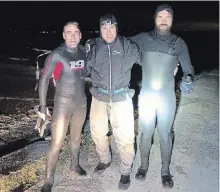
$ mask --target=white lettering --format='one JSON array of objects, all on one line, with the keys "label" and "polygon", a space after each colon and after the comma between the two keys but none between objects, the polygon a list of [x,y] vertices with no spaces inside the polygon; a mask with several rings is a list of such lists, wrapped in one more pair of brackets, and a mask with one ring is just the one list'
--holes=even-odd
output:
[{"label": "white lettering", "polygon": [[70,64],[70,69],[75,71],[76,70],[80,70],[84,69],[84,60],[79,60],[77,61],[71,61]]},{"label": "white lettering", "polygon": [[112,53],[112,55],[117,55],[122,54],[122,51],[120,50],[114,50]]}]

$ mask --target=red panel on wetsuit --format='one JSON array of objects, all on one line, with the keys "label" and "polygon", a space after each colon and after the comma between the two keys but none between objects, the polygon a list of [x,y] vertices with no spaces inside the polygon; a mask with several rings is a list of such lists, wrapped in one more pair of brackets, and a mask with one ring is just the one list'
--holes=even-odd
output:
[{"label": "red panel on wetsuit", "polygon": [[61,72],[62,72],[63,66],[62,62],[60,62],[56,64],[56,67],[53,73],[54,74],[54,78],[56,81],[59,80]]},{"label": "red panel on wetsuit", "polygon": [[48,57],[48,59],[45,67],[43,72],[43,76],[45,76],[48,70],[50,62],[51,62],[51,57]]}]

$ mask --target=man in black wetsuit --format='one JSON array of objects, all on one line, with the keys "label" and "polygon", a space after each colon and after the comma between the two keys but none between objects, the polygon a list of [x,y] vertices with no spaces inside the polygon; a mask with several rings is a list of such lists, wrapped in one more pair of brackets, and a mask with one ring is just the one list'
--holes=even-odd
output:
[{"label": "man in black wetsuit", "polygon": [[152,137],[154,132],[156,119],[157,121],[157,126],[160,144],[162,163],[161,175],[163,187],[168,188],[173,188],[173,182],[169,168],[171,160],[172,145],[173,135],[172,126],[176,109],[176,100],[174,87],[175,85],[173,72],[179,62],[182,68],[183,74],[182,83],[186,83],[182,87],[190,88],[189,93],[192,89],[192,82],[194,74],[194,69],[191,63],[186,43],[179,37],[171,33],[171,29],[173,18],[173,9],[168,5],[164,4],[157,7],[155,14],[155,29],[148,33],[142,33],[129,38],[137,44],[140,49],[141,53],[142,77],[142,87],[139,98],[139,108],[140,142],[141,164],[136,174],[136,179],[145,180],[149,164],[149,159]]},{"label": "man in black wetsuit", "polygon": [[79,163],[79,154],[81,139],[81,132],[83,124],[85,120],[86,114],[87,102],[85,92],[85,77],[84,75],[85,59],[84,47],[79,45],[81,34],[78,22],[68,22],[64,27],[63,32],[63,36],[65,43],[51,52],[46,59],[39,85],[39,92],[40,106],[39,110],[41,119],[45,119],[46,105],[46,97],[49,83],[49,79],[53,76],[56,86],[56,91],[54,101],[54,107],[52,121],[51,145],[47,156],[46,165],[46,169],[44,185],[41,190],[42,192],[51,191],[53,183],[54,174],[59,153],[67,132],[68,125],[70,124],[70,146],[71,162],[70,169],[76,172],[80,175],[86,175],[86,171],[82,169]]}]

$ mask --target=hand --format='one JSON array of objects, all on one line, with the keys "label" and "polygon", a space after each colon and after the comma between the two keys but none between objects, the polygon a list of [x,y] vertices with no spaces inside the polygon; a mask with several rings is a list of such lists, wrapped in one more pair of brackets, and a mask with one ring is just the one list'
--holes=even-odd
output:
[{"label": "hand", "polygon": [[192,83],[192,76],[190,75],[185,76],[183,77],[183,81],[187,83]]},{"label": "hand", "polygon": [[181,82],[180,85],[180,89],[182,93],[191,93],[193,89],[193,84],[192,77],[189,75],[183,77]]},{"label": "hand", "polygon": [[46,126],[50,121],[51,115],[48,108],[45,106],[39,106],[38,110],[36,112],[38,115],[38,117],[36,122],[35,129],[37,129],[40,135],[40,137],[43,137],[44,133],[45,128],[46,130]]},{"label": "hand", "polygon": [[39,106],[39,108],[37,112],[38,116],[45,121],[46,117],[46,113],[48,109],[47,110],[46,106]]},{"label": "hand", "polygon": [[44,113],[42,113],[38,111],[37,113],[40,119],[41,118],[44,122],[46,118],[46,114]]},{"label": "hand", "polygon": [[87,81],[91,82],[91,78],[89,77],[85,77],[85,81]]}]

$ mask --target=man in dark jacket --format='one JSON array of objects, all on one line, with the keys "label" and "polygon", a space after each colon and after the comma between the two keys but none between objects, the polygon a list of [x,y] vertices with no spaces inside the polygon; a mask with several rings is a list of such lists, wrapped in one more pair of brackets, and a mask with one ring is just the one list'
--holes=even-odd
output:
[{"label": "man in dark jacket", "polygon": [[51,52],[46,59],[39,85],[39,96],[40,104],[39,115],[44,121],[46,114],[46,99],[49,81],[52,75],[56,84],[56,89],[52,122],[51,144],[47,155],[45,177],[44,185],[41,190],[43,192],[50,192],[53,184],[54,174],[59,153],[67,132],[67,129],[70,123],[70,146],[71,162],[70,169],[76,172],[80,175],[86,175],[86,171],[82,169],[79,163],[79,155],[81,139],[81,133],[84,121],[85,122],[87,102],[85,92],[85,75],[84,71],[86,58],[84,47],[79,45],[81,34],[78,22],[68,22],[64,27],[63,36],[65,43]]},{"label": "man in dark jacket", "polygon": [[86,44],[87,54],[87,75],[91,74],[92,87],[90,91],[92,95],[92,101],[90,115],[90,120],[91,134],[96,146],[97,151],[100,157],[100,162],[94,171],[102,171],[109,167],[111,162],[111,158],[107,134],[108,132],[108,117],[110,120],[113,132],[119,151],[121,160],[120,170],[121,176],[118,187],[121,189],[127,189],[130,184],[130,176],[134,155],[134,122],[132,98],[134,94],[134,91],[129,89],[129,84],[131,76],[131,71],[133,64],[139,62],[140,54],[136,45],[129,40],[123,37],[119,37],[117,33],[118,28],[116,18],[112,15],[106,15],[100,18],[100,25],[101,37],[96,39],[89,40]]},{"label": "man in dark jacket", "polygon": [[183,76],[181,84],[181,91],[186,90],[188,93],[192,91],[193,84],[192,82],[194,74],[194,69],[191,63],[186,43],[179,37],[171,33],[171,29],[173,18],[173,11],[171,7],[165,4],[157,7],[155,14],[155,29],[148,33],[142,33],[132,37],[130,39],[136,43],[140,49],[141,53],[142,77],[142,87],[139,98],[139,104],[140,138],[141,165],[136,174],[136,178],[141,180],[145,179],[149,164],[149,159],[152,137],[154,132],[156,119],[157,121],[157,127],[160,141],[160,145],[162,162],[162,167],[161,171],[162,183],[164,187],[173,188],[173,182],[169,168],[171,160],[172,145],[173,133],[171,128],[173,123],[176,107],[176,100],[174,88],[175,84],[173,72],[179,62],[183,72]]}]

